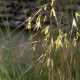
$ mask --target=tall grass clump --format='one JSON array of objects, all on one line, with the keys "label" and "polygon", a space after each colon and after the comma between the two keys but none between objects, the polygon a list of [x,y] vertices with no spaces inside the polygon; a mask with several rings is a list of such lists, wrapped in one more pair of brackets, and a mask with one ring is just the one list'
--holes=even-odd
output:
[{"label": "tall grass clump", "polygon": [[[70,15],[65,13],[67,12],[63,12],[60,7],[55,0],[52,0],[52,1],[48,3],[41,6],[37,7],[39,10],[33,14],[27,19],[16,29],[9,34],[8,35],[7,37],[14,33],[19,27],[25,23],[26,25],[24,29],[18,34],[17,35],[16,37],[18,37],[22,32],[27,30],[28,31],[30,35],[26,42],[27,43],[21,44],[23,45],[19,45],[16,47],[12,47],[12,49],[10,48],[12,51],[6,50],[4,50],[4,53],[12,54],[10,55],[5,55],[7,56],[9,61],[4,61],[4,59],[1,59],[0,70],[1,70],[0,74],[0,79],[2,80],[6,79],[7,80],[44,80],[79,80],[80,78],[80,63],[79,59],[80,55],[80,52],[79,47],[80,49],[79,43],[80,45],[79,39],[80,35],[79,28],[79,23],[78,19],[80,18],[80,14],[76,12],[75,11],[75,15],[72,15],[72,19],[71,24],[67,18],[67,15]],[[22,66],[21,61],[24,59],[20,59],[27,46],[25,45],[28,45],[29,48],[27,49],[29,53],[28,54],[32,53],[31,52],[32,50],[33,56],[32,63],[26,66]],[[20,56],[19,57],[20,60],[16,60],[15,62],[12,62],[12,58],[14,53],[15,53],[15,48],[20,47],[18,46],[22,46],[24,47],[21,52],[22,52]],[[0,28],[0,31],[3,37],[3,33]],[[34,25],[32,25],[35,18],[36,20],[34,23]],[[30,48],[29,46],[30,44],[31,46]],[[27,61],[23,61],[23,63],[25,62]],[[12,40],[14,40],[17,38],[13,37],[16,38]],[[58,10],[57,8],[58,6]],[[32,32],[33,30],[33,34]],[[31,57],[30,55],[29,57]],[[4,39],[5,41],[5,38]],[[27,52],[26,53],[27,55]]]}]

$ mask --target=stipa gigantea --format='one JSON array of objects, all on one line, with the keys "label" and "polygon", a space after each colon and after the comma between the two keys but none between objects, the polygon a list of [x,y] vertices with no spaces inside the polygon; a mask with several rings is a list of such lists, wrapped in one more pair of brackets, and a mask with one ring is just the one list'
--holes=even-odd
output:
[{"label": "stipa gigantea", "polygon": [[72,24],[72,28],[76,28],[77,30],[77,24],[75,18],[73,18]]},{"label": "stipa gigantea", "polygon": [[[29,68],[22,74],[20,75],[23,75],[19,78],[24,77],[25,74],[26,75],[29,70],[34,69],[33,74],[35,76],[31,76],[33,75],[31,74],[28,79],[39,79],[41,80],[41,77],[43,80],[43,76],[47,75],[48,73],[48,79],[50,80],[50,79],[52,80],[51,77],[58,79],[56,71],[57,71],[60,77],[58,78],[62,80],[62,79],[64,80],[64,78],[67,79],[69,79],[65,76],[66,72],[67,71],[63,71],[62,67],[63,65],[66,70],[66,68],[63,64],[62,66],[63,63],[68,64],[68,60],[64,60],[63,57],[65,57],[61,54],[60,55],[54,54],[57,53],[59,50],[59,54],[60,53],[62,53],[60,49],[62,49],[59,47],[62,47],[63,49],[64,45],[62,44],[65,44],[67,50],[69,44],[68,37],[65,35],[64,30],[59,30],[59,25],[58,28],[53,29],[49,29],[53,26],[49,25],[47,25],[45,29],[44,27],[41,31],[41,35],[42,35],[43,32],[46,35],[44,36],[39,37],[41,36],[36,34],[40,33],[37,31],[38,32],[32,35],[30,35],[30,36],[27,40],[27,37],[25,40],[23,35],[21,40],[24,40],[25,42],[21,44],[23,45],[18,45],[19,49],[20,47],[19,51],[21,48],[22,46],[23,48],[24,49],[20,51],[22,51],[21,55],[22,53],[22,56],[24,51],[26,54],[27,52],[26,53],[26,49],[28,51],[33,50],[34,52],[32,53],[37,53],[35,52],[37,48],[37,51],[38,49],[37,56],[36,55],[37,59],[34,60],[32,65],[30,64]],[[39,11],[38,11],[33,15],[31,16],[31,20],[29,17],[26,21],[24,21],[28,23],[26,27],[27,29],[31,30],[32,26],[31,25],[33,18],[35,18],[36,14],[38,16],[34,25],[35,26],[34,28],[38,30],[38,29],[42,27],[41,20],[41,16],[42,16],[40,12],[43,8],[46,12],[47,8],[48,7],[44,6],[40,8]],[[51,11],[50,9],[51,15],[51,17],[54,16],[57,22],[57,18],[55,10],[53,6],[54,4],[54,0],[52,0],[51,7]],[[56,37],[56,39],[53,38],[55,29],[56,30],[58,31],[58,35],[55,35]],[[76,24],[74,19],[73,22],[73,28],[76,28],[76,26],[77,22]],[[34,39],[37,36],[38,38],[36,41],[33,41],[33,37]],[[45,16],[43,21],[45,22],[46,20],[47,15]],[[76,36],[77,40],[79,36],[79,33],[77,33],[77,38]],[[51,75],[51,70],[52,68],[52,74],[53,72],[54,76]],[[74,39],[73,45],[75,46],[76,44],[75,45],[75,41]],[[39,50],[38,48],[40,45],[41,49]],[[45,69],[48,68],[46,71],[46,72],[45,74]],[[39,71],[40,75],[39,77],[38,73]],[[32,45],[30,48],[29,45]],[[26,48],[27,46],[28,44],[28,48]],[[25,57],[23,57],[22,62],[24,58]],[[29,55],[31,52],[28,53]],[[70,67],[66,67],[69,68],[70,70]],[[26,33],[25,36],[27,36]],[[27,59],[29,57],[28,55]],[[42,67],[45,66],[44,68]],[[67,34],[69,34],[68,32]],[[26,56],[25,54],[24,56]],[[59,58],[59,62],[58,60]],[[54,61],[54,65],[53,63]],[[55,51],[56,49],[56,52]],[[50,71],[47,71],[48,70]]]},{"label": "stipa gigantea", "polygon": [[27,29],[31,30],[31,16],[28,21],[28,25],[27,23],[26,28]]}]

